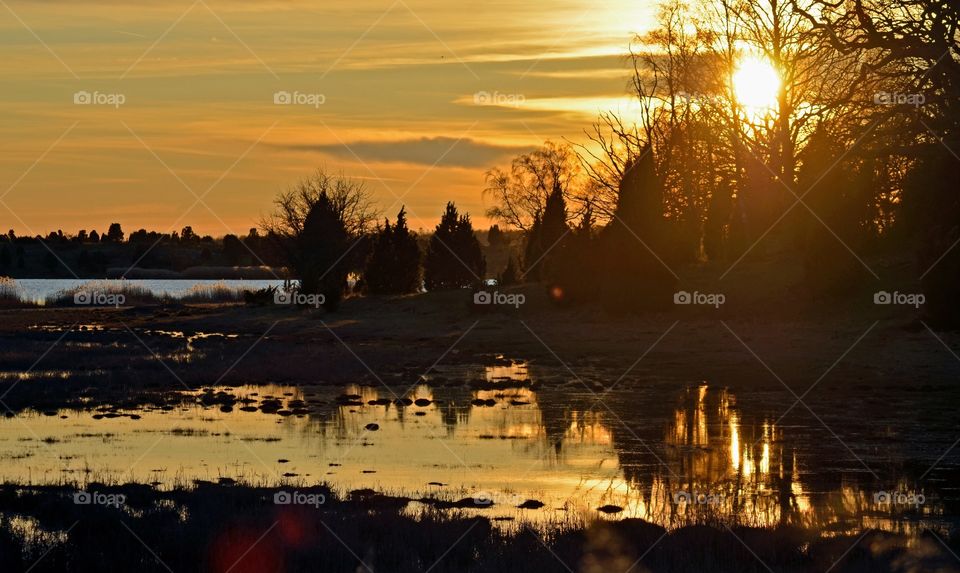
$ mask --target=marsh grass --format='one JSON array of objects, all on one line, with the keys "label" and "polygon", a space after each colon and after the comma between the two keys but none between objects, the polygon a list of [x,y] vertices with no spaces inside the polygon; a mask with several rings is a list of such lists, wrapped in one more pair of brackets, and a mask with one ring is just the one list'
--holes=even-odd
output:
[{"label": "marsh grass", "polygon": [[72,288],[62,290],[47,298],[45,302],[46,306],[78,306],[75,298],[78,293],[96,293],[100,295],[120,295],[124,298],[121,306],[131,306],[164,304],[238,303],[244,301],[245,293],[254,289],[250,288],[229,286],[222,282],[213,284],[195,285],[183,293],[175,294],[157,294],[143,286],[123,281],[105,280],[87,282]]},{"label": "marsh grass", "polygon": [[24,300],[22,290],[16,281],[8,277],[0,276],[0,309],[5,308],[15,308],[32,307],[36,306],[34,303]]},{"label": "marsh grass", "polygon": [[[13,572],[94,571],[106,573],[125,571],[242,571],[287,572],[368,570],[401,573],[430,570],[440,573],[607,571],[637,570],[658,572],[783,571],[802,573],[828,570],[849,573],[896,570],[895,564],[908,560],[915,570],[951,570],[949,550],[930,538],[913,539],[877,532],[835,537],[797,528],[720,528],[698,525],[669,530],[637,519],[570,524],[545,531],[532,522],[517,521],[514,528],[497,527],[488,517],[429,507],[413,516],[404,511],[407,501],[361,491],[341,496],[323,485],[297,485],[299,493],[324,495],[325,502],[318,506],[274,505],[274,493],[294,487],[264,487],[199,483],[162,491],[143,485],[123,485],[89,482],[82,491],[124,495],[122,507],[74,504],[77,488],[69,485],[27,486],[20,484],[0,484],[0,570]],[[955,549],[957,536],[943,541]]]}]

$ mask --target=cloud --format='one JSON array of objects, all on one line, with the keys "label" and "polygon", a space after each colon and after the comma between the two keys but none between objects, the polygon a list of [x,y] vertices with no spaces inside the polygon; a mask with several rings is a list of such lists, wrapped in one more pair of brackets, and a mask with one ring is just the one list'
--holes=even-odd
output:
[{"label": "cloud", "polygon": [[457,139],[452,137],[439,136],[385,141],[375,141],[363,140],[344,143],[320,144],[301,144],[279,145],[285,149],[300,151],[311,151],[353,161],[359,160],[382,163],[404,163],[431,166],[459,167],[466,168],[491,167],[519,153],[530,151],[529,147],[495,145],[468,138]]}]

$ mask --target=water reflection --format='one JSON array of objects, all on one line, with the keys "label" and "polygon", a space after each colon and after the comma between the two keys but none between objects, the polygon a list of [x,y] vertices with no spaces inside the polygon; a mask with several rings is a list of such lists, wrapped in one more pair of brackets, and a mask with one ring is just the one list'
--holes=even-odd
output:
[{"label": "water reflection", "polygon": [[[825,470],[825,447],[773,423],[775,419],[740,408],[733,392],[703,384],[672,393],[677,398],[664,401],[662,392],[612,392],[601,409],[591,392],[559,387],[537,390],[538,370],[519,363],[479,369],[468,367],[444,369],[406,389],[355,385],[345,387],[268,385],[205,389],[192,395],[195,404],[128,411],[106,408],[90,412],[29,413],[0,421],[0,457],[17,462],[0,465],[0,478],[8,482],[31,483],[106,481],[151,483],[164,489],[196,480],[233,480],[256,484],[327,482],[340,491],[369,488],[392,494],[451,501],[475,495],[495,502],[491,507],[472,510],[490,516],[568,522],[599,518],[639,517],[671,528],[695,522],[739,523],[758,526],[791,524],[843,531],[872,527],[909,533],[944,523],[943,506],[937,496],[902,477],[889,491],[924,495],[923,503],[892,503],[873,488]],[[541,510],[515,508],[529,498],[545,503]]]}]

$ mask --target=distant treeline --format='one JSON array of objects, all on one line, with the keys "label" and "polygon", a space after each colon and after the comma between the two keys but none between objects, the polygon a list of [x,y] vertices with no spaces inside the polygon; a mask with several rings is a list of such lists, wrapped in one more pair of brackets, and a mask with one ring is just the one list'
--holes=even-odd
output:
[{"label": "distant treeline", "polygon": [[[0,276],[19,278],[71,278],[75,275],[84,278],[206,278],[215,279],[288,277],[285,267],[290,263],[280,246],[282,239],[272,232],[262,232],[257,228],[250,228],[247,234],[242,236],[231,234],[216,238],[210,235],[197,235],[189,225],[178,232],[162,233],[141,228],[127,235],[119,223],[113,223],[106,232],[80,230],[75,234],[64,233],[61,229],[43,236],[18,236],[12,229],[0,237]],[[509,250],[523,243],[517,237],[518,233],[504,232],[495,224],[492,229],[476,233],[486,257],[493,261],[494,269],[503,269],[510,256]],[[373,236],[364,238],[355,248],[358,254],[366,253]],[[418,237],[417,241],[425,247],[424,238]],[[354,264],[351,272],[363,270]]]}]

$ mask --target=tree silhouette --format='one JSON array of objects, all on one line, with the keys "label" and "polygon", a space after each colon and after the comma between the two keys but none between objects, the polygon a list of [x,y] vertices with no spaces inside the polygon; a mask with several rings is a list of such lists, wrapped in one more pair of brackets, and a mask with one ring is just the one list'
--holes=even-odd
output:
[{"label": "tree silhouette", "polygon": [[414,292],[420,288],[420,251],[416,237],[407,227],[405,208],[401,208],[394,227],[387,220],[373,239],[372,250],[365,269],[364,278],[368,291],[374,294],[404,294]]},{"label": "tree silhouette", "polygon": [[562,189],[558,185],[548,197],[545,206],[542,217],[536,219],[528,234],[525,253],[526,277],[541,280],[549,279],[553,261],[562,256],[564,249],[563,243],[570,231],[567,221],[567,211]]},{"label": "tree silhouette", "polygon": [[656,253],[664,248],[662,192],[656,175],[653,153],[644,153],[627,167],[620,187],[618,203],[612,221],[604,230],[600,243],[603,255],[601,295],[605,306],[613,310],[645,310],[663,308],[672,303],[672,295],[676,289],[676,279]]},{"label": "tree silhouette", "polygon": [[232,234],[226,234],[222,240],[222,249],[223,255],[228,263],[235,266],[241,264],[246,257],[248,253],[247,249],[238,237]]},{"label": "tree silhouette", "polygon": [[300,237],[304,231],[307,216],[322,196],[326,196],[326,201],[337,216],[350,242],[357,246],[342,254],[348,271],[361,271],[366,259],[362,246],[362,240],[380,214],[373,200],[371,191],[360,182],[340,175],[332,175],[319,168],[312,176],[302,179],[292,188],[279,194],[274,201],[274,211],[260,222],[277,257],[293,268],[297,268],[302,255],[299,251]]},{"label": "tree silhouette", "polygon": [[504,233],[496,223],[489,228],[487,236],[487,241],[490,247],[498,248],[504,245],[507,240]]},{"label": "tree silhouette", "polygon": [[124,237],[124,233],[119,223],[112,223],[109,227],[106,235],[101,238],[102,241],[112,243],[119,243],[123,242]]},{"label": "tree silhouette", "polygon": [[336,208],[326,193],[322,191],[304,219],[302,232],[297,240],[299,256],[296,270],[301,282],[300,292],[307,295],[320,294],[324,296],[324,308],[332,312],[338,308],[345,289],[348,270],[344,255],[349,247],[347,231]]},{"label": "tree silhouette", "polygon": [[519,271],[512,255],[508,260],[507,265],[498,277],[498,283],[503,286],[512,286],[518,284],[520,281]]},{"label": "tree silhouette", "polygon": [[469,287],[482,281],[486,265],[479,242],[475,236],[469,214],[459,215],[453,202],[449,202],[441,219],[429,241],[424,267],[425,285],[429,291]]}]

